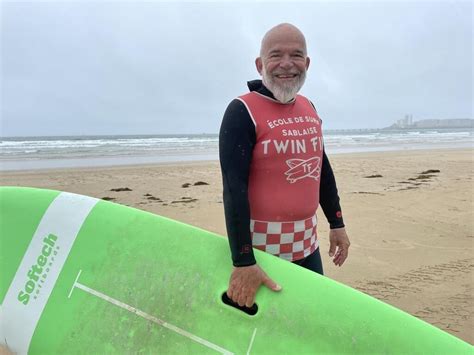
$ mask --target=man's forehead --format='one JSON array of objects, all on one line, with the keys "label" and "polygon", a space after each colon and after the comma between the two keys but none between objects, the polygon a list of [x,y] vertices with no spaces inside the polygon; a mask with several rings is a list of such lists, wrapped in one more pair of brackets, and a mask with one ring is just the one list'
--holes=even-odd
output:
[{"label": "man's forehead", "polygon": [[299,50],[306,54],[306,46],[305,39],[303,35],[296,27],[292,26],[279,26],[270,30],[264,37],[262,41],[262,45],[261,50],[262,54],[265,53],[269,53],[270,51],[287,49],[294,50]]},{"label": "man's forehead", "polygon": [[303,54],[306,54],[306,52],[304,44],[300,41],[276,41],[268,44],[264,49],[264,54],[269,54],[275,52],[280,52],[284,51],[291,52],[295,52]]},{"label": "man's forehead", "polygon": [[306,55],[306,50],[305,43],[300,40],[284,40],[276,39],[276,40],[268,42],[262,46],[261,53],[262,56],[267,56],[273,53],[278,53],[285,52]]}]

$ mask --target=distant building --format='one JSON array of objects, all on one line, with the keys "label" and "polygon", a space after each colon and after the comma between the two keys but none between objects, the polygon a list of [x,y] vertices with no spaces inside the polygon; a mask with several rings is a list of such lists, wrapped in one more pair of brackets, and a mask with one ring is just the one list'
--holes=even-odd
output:
[{"label": "distant building", "polygon": [[413,125],[414,128],[470,128],[474,128],[474,123],[473,125],[474,120],[470,119],[428,119],[415,122]]},{"label": "distant building", "polygon": [[402,119],[398,120],[396,124],[398,128],[410,128],[411,125],[412,127],[413,121],[413,116],[408,114],[407,114],[404,119]]}]

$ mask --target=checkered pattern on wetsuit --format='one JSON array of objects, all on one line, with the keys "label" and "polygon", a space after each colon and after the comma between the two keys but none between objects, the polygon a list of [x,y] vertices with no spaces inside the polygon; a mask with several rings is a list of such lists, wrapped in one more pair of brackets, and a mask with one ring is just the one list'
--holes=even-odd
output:
[{"label": "checkered pattern on wetsuit", "polygon": [[318,246],[316,231],[317,219],[315,214],[313,217],[304,220],[289,222],[282,222],[260,221],[251,219],[250,228],[252,239],[252,245],[256,248],[289,261],[293,261],[303,259],[315,251]]}]

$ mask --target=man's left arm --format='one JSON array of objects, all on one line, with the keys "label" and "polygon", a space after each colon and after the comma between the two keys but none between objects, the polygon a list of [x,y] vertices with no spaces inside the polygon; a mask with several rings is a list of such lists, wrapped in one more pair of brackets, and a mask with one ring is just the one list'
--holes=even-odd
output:
[{"label": "man's left arm", "polygon": [[332,257],[335,265],[340,266],[344,263],[348,255],[348,251],[350,244],[349,239],[346,232],[341,209],[335,177],[327,156],[323,149],[323,160],[321,169],[320,192],[320,204],[327,219],[330,225],[330,231],[329,235],[330,243],[329,256]]}]

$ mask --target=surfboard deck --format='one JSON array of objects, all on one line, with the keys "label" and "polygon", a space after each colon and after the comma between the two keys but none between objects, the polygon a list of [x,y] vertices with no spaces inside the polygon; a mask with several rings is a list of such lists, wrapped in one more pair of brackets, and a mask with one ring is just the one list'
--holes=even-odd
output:
[{"label": "surfboard deck", "polygon": [[259,263],[284,289],[276,294],[262,286],[257,295],[258,313],[251,316],[223,303],[221,297],[226,289],[232,267],[227,239],[221,236],[153,214],[110,202],[58,191],[3,186],[0,190],[1,278],[0,282],[1,316],[0,341],[17,353],[147,353],[204,354],[208,353],[265,354],[283,353],[288,354],[368,354],[472,354],[473,347],[457,338],[399,310],[351,288],[260,251],[255,251]]}]

